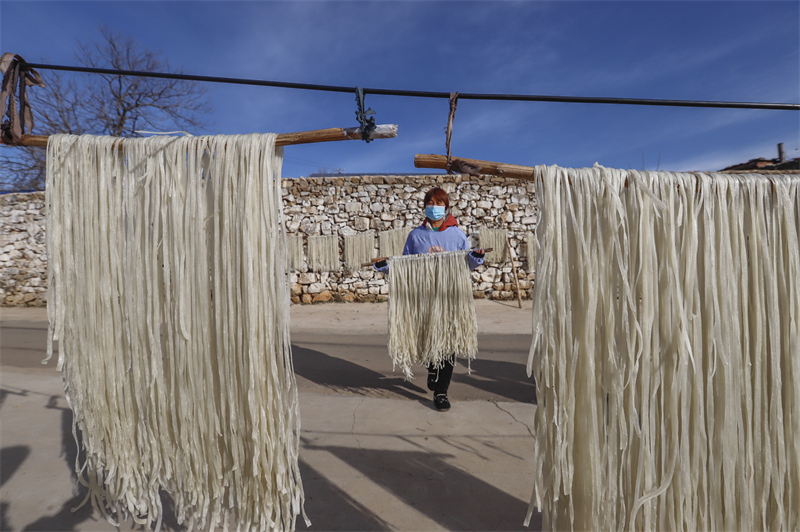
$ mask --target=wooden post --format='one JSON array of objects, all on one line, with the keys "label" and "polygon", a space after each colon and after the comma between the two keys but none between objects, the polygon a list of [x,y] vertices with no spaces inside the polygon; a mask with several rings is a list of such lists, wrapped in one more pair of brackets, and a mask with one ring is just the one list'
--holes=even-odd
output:
[{"label": "wooden post", "polygon": [[518,303],[520,310],[522,307],[521,297],[518,276],[514,260],[514,256],[513,249],[510,244],[510,240],[506,231],[506,237],[507,245],[512,266],[512,270],[514,275],[517,295]]},{"label": "wooden post", "polygon": [[[357,127],[350,128],[332,128],[292,133],[277,134],[276,146],[282,146],[348,140],[361,140],[361,130]],[[396,138],[398,126],[393,124],[387,125],[378,125],[369,137],[372,139]],[[24,135],[19,146],[36,147],[46,148],[49,136],[43,135]],[[2,144],[6,146],[14,146],[9,144]]]}]

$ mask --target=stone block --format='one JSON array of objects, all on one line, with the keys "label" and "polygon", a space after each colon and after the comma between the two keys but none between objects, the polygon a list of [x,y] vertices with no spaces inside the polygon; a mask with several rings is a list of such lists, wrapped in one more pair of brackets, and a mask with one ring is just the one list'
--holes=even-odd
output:
[{"label": "stone block", "polygon": [[323,302],[328,302],[332,300],[333,296],[331,292],[327,290],[325,290],[313,297],[312,302],[316,303]]},{"label": "stone block", "polygon": [[323,283],[313,283],[308,286],[308,293],[311,294],[318,294],[322,292],[326,289],[326,285]]},{"label": "stone block", "polygon": [[309,285],[317,281],[317,274],[311,272],[300,273],[298,279],[298,283],[302,285]]},{"label": "stone block", "polygon": [[356,231],[366,231],[370,226],[370,219],[363,217],[356,217],[353,222],[353,226]]},{"label": "stone block", "polygon": [[521,205],[525,205],[529,204],[530,200],[526,194],[512,194],[510,200],[512,203],[516,203]]}]

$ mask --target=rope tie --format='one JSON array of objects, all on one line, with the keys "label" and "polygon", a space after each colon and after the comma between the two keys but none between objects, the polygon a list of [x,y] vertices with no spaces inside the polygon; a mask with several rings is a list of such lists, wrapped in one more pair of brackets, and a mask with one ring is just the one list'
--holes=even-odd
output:
[{"label": "rope tie", "polygon": [[[5,53],[0,58],[0,73],[2,73],[2,87],[0,87],[0,121],[4,114],[7,118],[0,127],[2,131],[2,139],[4,143],[15,145],[20,143],[24,134],[32,131],[34,124],[33,114],[27,93],[27,87],[35,85],[41,87],[45,86],[40,75],[34,70],[30,68],[25,68],[25,60],[17,54]],[[18,111],[14,93],[17,85],[19,86],[19,107]]]},{"label": "rope tie", "polygon": [[449,104],[450,102],[450,108],[446,133],[446,148],[447,158],[446,169],[449,174],[457,173],[458,174],[467,174],[473,176],[479,176],[481,168],[479,165],[472,164],[460,159],[453,159],[451,152],[451,141],[453,124],[458,100],[459,92],[450,93]]},{"label": "rope tie", "polygon": [[356,87],[356,100],[358,107],[356,114],[357,119],[360,125],[362,139],[368,143],[372,140],[370,137],[376,127],[375,118],[369,115],[375,115],[376,113],[373,109],[369,108],[365,111],[364,109],[365,103],[365,97],[363,88]]},{"label": "rope tie", "polygon": [[447,162],[446,169],[449,175],[453,173],[452,168],[451,141],[454,118],[457,107],[458,95],[459,95],[458,91],[454,93],[450,93],[449,102],[449,115],[446,130],[446,146]]}]

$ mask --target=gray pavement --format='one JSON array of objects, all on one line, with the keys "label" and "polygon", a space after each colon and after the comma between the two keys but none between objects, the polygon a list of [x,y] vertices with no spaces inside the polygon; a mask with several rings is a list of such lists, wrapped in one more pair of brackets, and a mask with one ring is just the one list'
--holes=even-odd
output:
[{"label": "gray pavement", "polygon": [[[412,382],[404,381],[399,371],[393,371],[387,349],[387,304],[333,304],[292,307],[292,342],[299,389],[302,428],[300,462],[312,530],[521,530],[533,482],[533,450],[532,419],[536,407],[532,381],[524,375],[530,336],[530,302],[521,310],[513,303],[477,301],[480,352],[470,375],[464,363],[457,365],[450,391],[453,408],[444,414],[434,409],[425,385],[423,367]],[[5,309],[0,309],[0,530],[114,530],[88,505],[73,513],[70,509],[80,503],[84,492],[76,486],[73,466],[77,450],[71,432],[72,415],[66,403],[60,378],[52,363],[43,366],[47,324],[46,309]],[[181,530],[173,515],[167,511],[165,530]],[[540,516],[534,515],[530,530],[541,528]],[[142,529],[129,522],[122,525],[123,530]],[[300,519],[298,530],[307,529]]]}]

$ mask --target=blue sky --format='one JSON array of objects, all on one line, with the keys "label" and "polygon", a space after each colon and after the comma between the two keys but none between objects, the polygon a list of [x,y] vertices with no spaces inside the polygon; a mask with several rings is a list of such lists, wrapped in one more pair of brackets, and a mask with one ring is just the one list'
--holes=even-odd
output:
[{"label": "blue sky", "polygon": [[[74,64],[75,41],[97,39],[99,23],[135,37],[142,46],[161,52],[171,63],[193,74],[366,87],[471,92],[800,103],[800,1],[659,1],[454,2],[432,1],[377,2],[159,1],[0,1],[0,51],[18,53],[31,62]],[[599,163],[610,167],[676,170],[714,170],[756,157],[775,158],[777,142],[784,142],[788,157],[800,157],[800,111],[709,109],[528,102],[460,101],[455,119],[452,147],[453,155],[525,165],[548,164],[577,167]],[[284,176],[305,176],[323,167],[351,173],[395,173],[422,172],[413,166],[414,153],[444,153],[447,100],[367,95],[367,105],[375,109],[377,122],[399,124],[399,138],[368,143],[354,141],[287,147]],[[285,132],[356,125],[354,94],[208,84],[214,111],[208,133]]]}]

